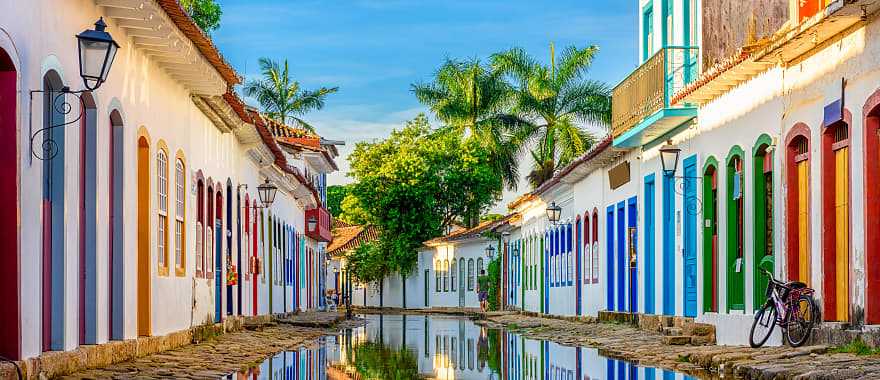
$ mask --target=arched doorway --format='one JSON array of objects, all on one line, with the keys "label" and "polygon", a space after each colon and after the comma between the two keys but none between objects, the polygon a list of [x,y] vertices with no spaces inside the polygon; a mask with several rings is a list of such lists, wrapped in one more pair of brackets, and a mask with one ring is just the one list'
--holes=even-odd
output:
[{"label": "arched doorway", "polygon": [[18,155],[18,137],[17,102],[18,74],[14,63],[6,51],[0,48],[0,142],[4,148],[0,150],[0,209],[0,238],[4,243],[4,249],[0,251],[0,266],[7,269],[0,278],[0,299],[6,300],[4,313],[0,313],[0,344],[0,356],[16,360],[21,359],[21,326],[20,293],[21,282],[19,242],[19,183],[20,177]]},{"label": "arched doorway", "polygon": [[801,281],[810,286],[810,212],[809,207],[810,191],[809,187],[810,175],[809,129],[805,124],[799,123],[792,128],[786,139],[786,182],[787,186],[786,213],[787,271],[789,280]]},{"label": "arched doorway", "polygon": [[824,128],[822,135],[822,168],[823,250],[823,314],[826,321],[849,321],[850,278],[849,274],[850,262],[850,148],[849,122],[842,120]]},{"label": "arched doorway", "polygon": [[702,281],[703,298],[703,313],[718,311],[718,210],[718,161],[713,157],[709,157],[704,165],[703,172],[703,216],[704,220],[703,229],[703,275]]},{"label": "arched doorway", "polygon": [[118,110],[113,110],[110,115],[109,138],[109,193],[108,204],[109,211],[108,240],[110,267],[109,265],[110,293],[110,339],[119,340],[124,339],[124,277],[125,273],[124,258],[124,204],[124,164],[125,160],[124,149],[124,133],[122,116]]},{"label": "arched doorway", "polygon": [[[137,335],[142,336],[151,336],[151,278],[150,209],[150,182],[150,142],[149,137],[143,129],[137,140],[137,198],[138,202],[137,211],[137,236],[138,240],[137,263],[137,293],[138,297],[137,306]],[[121,264],[122,251],[117,253],[114,245],[111,256],[114,261],[111,268]],[[122,292],[121,282],[114,278],[111,293]],[[122,331],[122,323],[115,323],[115,312],[111,319],[112,330]],[[110,308],[122,307],[124,305],[114,305]]]},{"label": "arched doorway", "polygon": [[[233,250],[232,238],[232,182],[228,177],[226,185],[226,221],[225,226],[226,246],[226,255],[225,259],[227,264],[231,267],[232,259],[232,248]],[[227,284],[226,288],[227,292],[226,313],[228,315],[232,315],[234,306],[233,297],[233,285]],[[236,283],[240,283],[240,279],[236,279]],[[240,293],[239,293],[238,301],[240,302]]]},{"label": "arched doorway", "polygon": [[[774,253],[774,225],[773,220],[774,216],[773,197],[774,193],[773,170],[773,156],[769,150],[772,140],[768,135],[764,134],[759,137],[753,149],[753,189],[754,199],[753,203],[754,209],[753,216],[754,220],[753,227],[754,254],[753,259],[753,310],[759,309],[766,302],[766,290],[769,279],[762,271],[761,261],[768,256],[772,257]],[[764,268],[772,272],[774,268]]]},{"label": "arched doorway", "polygon": [[734,146],[729,153],[726,164],[727,192],[726,196],[727,234],[726,269],[727,279],[726,284],[727,310],[744,310],[745,292],[744,285],[745,273],[744,238],[744,205],[743,166],[744,152],[739,146]]},{"label": "arched doorway", "polygon": [[81,114],[78,133],[80,139],[79,154],[79,227],[78,232],[79,243],[78,340],[80,344],[96,344],[96,324],[97,310],[96,293],[97,279],[96,260],[97,176],[96,172],[97,160],[97,111],[95,101],[91,93],[87,92],[81,95]]},{"label": "arched doorway", "polygon": [[866,102],[863,108],[864,122],[865,156],[865,224],[866,274],[866,303],[865,324],[880,324],[880,231],[876,230],[880,223],[880,90],[877,90]]},{"label": "arched doorway", "polygon": [[[64,128],[53,128],[46,130],[42,137],[42,143],[34,146],[36,153],[44,159],[42,166],[43,196],[43,265],[42,296],[43,300],[42,325],[42,351],[63,350],[65,345],[65,316],[63,311],[65,306],[66,281],[65,270],[66,265],[65,248],[65,158],[66,152]],[[60,125],[66,121],[65,108],[66,95],[59,92],[64,85],[59,74],[54,71],[48,71],[43,78],[44,97],[43,114],[43,128]]]},{"label": "arched doorway", "polygon": [[222,319],[222,303],[223,297],[222,290],[224,275],[222,263],[223,263],[223,232],[223,224],[222,220],[223,210],[223,204],[222,185],[218,182],[215,187],[216,191],[215,202],[215,224],[214,228],[215,234],[214,272],[215,292],[215,312],[214,321],[219,323]]}]

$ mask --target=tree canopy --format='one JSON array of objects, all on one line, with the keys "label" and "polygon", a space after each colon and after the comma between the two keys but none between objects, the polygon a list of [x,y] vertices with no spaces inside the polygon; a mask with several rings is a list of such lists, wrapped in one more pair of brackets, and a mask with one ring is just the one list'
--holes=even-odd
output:
[{"label": "tree canopy", "polygon": [[387,139],[374,143],[358,143],[349,158],[351,165],[350,175],[356,180],[342,204],[343,214],[352,213],[351,207],[379,230],[379,241],[356,250],[350,257],[352,274],[361,281],[374,282],[391,273],[408,274],[417,262],[417,250],[423,242],[442,234],[446,227],[466,216],[481,214],[500,198],[502,178],[494,168],[491,155],[477,140],[464,138],[450,129],[432,129],[425,115],[419,115],[400,130],[394,130]]},{"label": "tree canopy", "polygon": [[189,13],[193,20],[205,33],[210,34],[219,27],[222,14],[221,6],[214,0],[180,0],[180,5]]}]

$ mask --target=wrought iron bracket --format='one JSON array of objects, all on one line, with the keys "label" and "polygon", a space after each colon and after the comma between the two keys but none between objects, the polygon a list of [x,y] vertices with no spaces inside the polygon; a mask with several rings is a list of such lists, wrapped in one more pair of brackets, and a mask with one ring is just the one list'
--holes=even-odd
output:
[{"label": "wrought iron bracket", "polygon": [[[57,142],[47,134],[52,130],[74,124],[82,120],[85,106],[81,94],[89,90],[71,91],[69,87],[65,86],[58,90],[30,90],[29,103],[29,132],[34,131],[29,136],[30,148],[32,156],[40,160],[51,160],[57,155],[59,150]],[[57,124],[50,125],[33,131],[33,105],[34,93],[47,94],[53,97],[49,106],[54,111],[66,117],[73,112],[73,106],[67,99],[68,94],[76,97],[79,103],[79,114],[74,119]],[[35,140],[38,135],[42,135],[42,141],[40,144],[40,149],[35,149]]]},{"label": "wrought iron bracket", "polygon": [[[685,211],[692,215],[699,215],[702,211],[702,201],[698,195],[689,198],[685,193],[686,180],[691,180],[699,182],[703,180],[703,178],[698,176],[670,176],[667,178],[671,178],[674,180],[682,180],[675,183],[673,187],[675,192],[684,198],[683,204]],[[699,192],[695,190],[695,194],[699,194]],[[693,203],[688,204],[689,200]]]}]

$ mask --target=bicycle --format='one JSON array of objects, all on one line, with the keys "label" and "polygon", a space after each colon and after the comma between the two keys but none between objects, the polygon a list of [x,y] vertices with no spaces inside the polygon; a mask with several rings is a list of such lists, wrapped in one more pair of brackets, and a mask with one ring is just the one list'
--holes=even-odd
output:
[{"label": "bicycle", "polygon": [[799,347],[807,341],[815,325],[818,310],[813,299],[814,289],[808,287],[803,282],[795,281],[785,283],[774,278],[771,272],[761,268],[761,270],[769,279],[766,295],[767,301],[756,314],[750,333],[750,344],[752,348],[758,348],[765,344],[777,324],[783,329],[783,334],[787,342],[793,347]]}]

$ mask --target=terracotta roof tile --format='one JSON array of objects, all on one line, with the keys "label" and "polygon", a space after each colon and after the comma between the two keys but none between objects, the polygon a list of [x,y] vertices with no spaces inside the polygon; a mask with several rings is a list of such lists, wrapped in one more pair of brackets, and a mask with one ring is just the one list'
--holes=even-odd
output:
[{"label": "terracotta roof tile", "polygon": [[361,246],[361,245],[378,239],[378,231],[374,226],[350,225],[348,226],[334,228],[333,233],[333,239],[327,247],[327,252],[332,256],[342,255]]},{"label": "terracotta roof tile", "polygon": [[518,214],[513,213],[507,215],[504,217],[496,220],[484,221],[480,223],[476,226],[469,229],[462,229],[456,230],[446,235],[429,240],[423,243],[426,245],[430,245],[472,238],[479,236],[485,232],[505,223]]},{"label": "terracotta roof tile", "polygon": [[230,86],[241,83],[241,79],[234,69],[223,57],[212,41],[198,26],[180,4],[178,0],[156,0],[163,10],[187,38],[191,40],[205,58],[220,74]]}]

